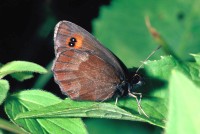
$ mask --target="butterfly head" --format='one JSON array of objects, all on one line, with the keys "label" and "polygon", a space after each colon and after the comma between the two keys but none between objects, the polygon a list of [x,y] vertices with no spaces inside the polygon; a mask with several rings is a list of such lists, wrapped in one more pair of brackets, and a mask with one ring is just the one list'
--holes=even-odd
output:
[{"label": "butterfly head", "polygon": [[131,79],[130,82],[131,88],[132,86],[131,90],[132,90],[136,89],[144,84],[144,80],[142,76],[137,73],[135,74],[134,75]]}]

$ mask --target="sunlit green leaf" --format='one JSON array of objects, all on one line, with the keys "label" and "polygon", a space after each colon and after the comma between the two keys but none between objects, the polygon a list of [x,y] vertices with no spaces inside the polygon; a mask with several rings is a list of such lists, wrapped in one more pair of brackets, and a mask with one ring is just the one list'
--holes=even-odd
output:
[{"label": "sunlit green leaf", "polygon": [[9,88],[9,84],[7,80],[5,80],[1,79],[0,82],[0,106],[2,104],[7,95]]},{"label": "sunlit green leaf", "polygon": [[28,91],[23,91],[12,95],[7,98],[5,104],[5,110],[10,119],[19,126],[23,127],[27,132],[34,133],[42,133],[40,134],[47,133],[84,133],[82,134],[87,133],[87,132],[83,123],[81,119],[77,118],[50,118],[30,119],[21,119],[15,120],[17,114],[25,112],[32,110],[36,110],[43,107],[56,104],[57,103],[61,102],[61,99],[60,99],[53,95],[47,92],[39,90],[26,90]]},{"label": "sunlit green leaf", "polygon": [[27,77],[31,78],[30,73],[40,73],[42,74],[47,72],[46,69],[39,65],[31,62],[23,61],[14,61],[10,62],[4,65],[0,68],[0,78],[2,78],[7,75],[12,74],[13,74],[14,77],[20,80],[27,79]]},{"label": "sunlit green leaf", "polygon": [[166,130],[167,134],[190,133],[196,134],[200,133],[199,127],[200,121],[199,119],[200,115],[200,104],[199,106],[200,98],[200,88],[195,85],[190,79],[183,74],[181,73],[177,70],[173,70],[172,75],[170,79],[170,90],[169,109],[169,113],[168,117],[167,128]]},{"label": "sunlit green leaf", "polygon": [[37,110],[24,113],[18,115],[17,118],[21,118],[40,117],[85,117],[100,118],[115,119],[124,120],[141,121],[148,122],[155,125],[162,127],[164,127],[164,122],[160,119],[163,119],[165,115],[162,115],[165,113],[159,113],[161,112],[155,110],[154,113],[149,113],[155,108],[152,106],[156,104],[152,101],[153,102],[145,101],[145,99],[142,103],[144,107],[144,109],[150,117],[151,118],[148,118],[143,115],[142,116],[138,114],[137,108],[137,104],[134,99],[130,98],[131,99],[127,99],[119,101],[118,106],[116,106],[113,104],[106,103],[90,102],[83,102],[73,101],[69,99],[67,99],[64,101],[55,105],[54,105]]}]

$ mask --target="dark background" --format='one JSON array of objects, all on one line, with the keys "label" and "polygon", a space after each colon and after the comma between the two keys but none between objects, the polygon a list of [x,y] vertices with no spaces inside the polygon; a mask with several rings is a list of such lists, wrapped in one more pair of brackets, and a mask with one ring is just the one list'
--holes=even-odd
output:
[{"label": "dark background", "polygon": [[[54,59],[53,38],[53,31],[55,26],[58,21],[62,20],[66,20],[71,21],[83,27],[90,32],[92,32],[91,23],[92,19],[98,16],[99,7],[103,5],[107,5],[111,2],[108,0],[59,0],[61,1],[53,0],[47,0],[43,1],[39,0],[4,0],[0,2],[1,33],[0,40],[0,62],[3,64],[15,60],[22,60],[34,62],[41,65],[45,67],[48,64]],[[11,84],[11,89],[22,88],[30,88],[34,81],[35,80],[28,80],[20,86],[15,84]]]},{"label": "dark background", "polygon": [[[38,0],[0,0],[0,16],[1,20],[0,22],[1,26],[0,47],[0,63],[4,64],[11,61],[18,60],[23,60],[37,63],[45,67],[54,60],[53,34],[54,27],[58,21],[63,20],[67,20],[79,25],[88,31],[92,33],[91,21],[98,16],[100,6],[109,6],[110,0],[56,0],[44,0],[46,1]],[[154,127],[146,124],[132,122],[124,121],[109,120],[95,119],[85,119],[87,127],[90,132],[98,133],[102,128],[109,128],[108,133],[112,131],[113,128],[116,133],[116,127],[120,126],[120,132],[126,132],[127,126],[134,129],[138,127],[139,128],[144,128],[148,130],[154,131]],[[10,83],[10,92],[15,92],[20,90],[18,89],[31,89],[38,77],[37,73],[35,78],[21,82],[16,81],[9,77],[6,77]],[[63,97],[59,90],[55,90],[59,88],[54,82],[52,78],[45,86],[44,89],[53,93],[58,96]],[[6,117],[5,113],[1,113],[1,116]],[[104,127],[98,126],[100,125],[104,125]],[[4,109],[1,107],[1,112]],[[104,129],[103,132],[107,131]]]}]

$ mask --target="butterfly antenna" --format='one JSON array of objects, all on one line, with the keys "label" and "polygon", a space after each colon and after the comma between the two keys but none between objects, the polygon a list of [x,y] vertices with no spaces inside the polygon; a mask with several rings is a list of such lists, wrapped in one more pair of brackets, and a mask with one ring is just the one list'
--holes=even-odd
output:
[{"label": "butterfly antenna", "polygon": [[161,45],[159,45],[156,49],[152,51],[149,55],[142,63],[138,68],[136,71],[136,75],[137,73],[145,63],[157,50],[161,48]]}]

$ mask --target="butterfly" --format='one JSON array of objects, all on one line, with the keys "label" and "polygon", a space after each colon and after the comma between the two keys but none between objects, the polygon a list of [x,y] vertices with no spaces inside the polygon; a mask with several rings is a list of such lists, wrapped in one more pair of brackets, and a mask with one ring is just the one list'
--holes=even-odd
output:
[{"label": "butterfly", "polygon": [[[136,85],[141,84],[142,77],[136,73],[135,75],[130,76],[129,72],[126,66],[110,51],[106,48],[92,35],[84,29],[77,25],[71,22],[67,21],[60,21],[55,27],[54,36],[54,40],[55,58],[52,69],[54,76],[55,81],[59,86],[63,94],[67,95],[69,97],[74,100],[104,101],[112,98],[116,98],[116,104],[119,97],[126,96],[130,96],[136,99],[138,106],[138,111],[148,117],[142,108],[140,102],[141,104],[142,93],[137,93],[132,91]],[[138,94],[140,97],[138,100]]]}]

